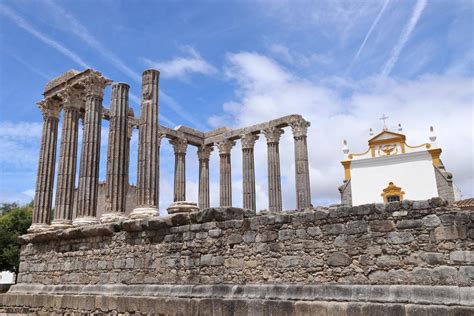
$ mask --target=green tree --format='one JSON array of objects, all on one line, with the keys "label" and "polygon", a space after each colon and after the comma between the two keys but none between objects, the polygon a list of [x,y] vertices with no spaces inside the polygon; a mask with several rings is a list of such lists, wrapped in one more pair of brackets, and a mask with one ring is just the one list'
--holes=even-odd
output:
[{"label": "green tree", "polygon": [[32,217],[33,201],[29,204],[24,206],[19,206],[15,203],[5,204],[6,203],[0,205],[0,231],[0,271],[4,271],[7,270],[13,272],[17,275],[18,274],[19,262],[20,246],[17,241],[17,237],[26,233],[32,222]]}]

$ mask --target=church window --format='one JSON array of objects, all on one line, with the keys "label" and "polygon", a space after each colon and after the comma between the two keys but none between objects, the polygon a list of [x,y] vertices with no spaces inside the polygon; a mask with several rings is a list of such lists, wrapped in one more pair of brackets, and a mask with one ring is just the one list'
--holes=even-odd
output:
[{"label": "church window", "polygon": [[393,182],[389,182],[388,186],[384,189],[381,195],[384,203],[396,202],[397,201],[402,201],[404,196],[405,192],[403,192],[401,188],[396,186]]}]

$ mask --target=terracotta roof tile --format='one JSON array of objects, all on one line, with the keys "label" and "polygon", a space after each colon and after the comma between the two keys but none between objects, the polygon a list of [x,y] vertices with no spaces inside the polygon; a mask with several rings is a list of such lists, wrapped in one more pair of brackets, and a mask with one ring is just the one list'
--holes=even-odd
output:
[{"label": "terracotta roof tile", "polygon": [[467,198],[469,199],[460,200],[455,202],[454,204],[459,207],[461,208],[474,207],[474,198]]}]

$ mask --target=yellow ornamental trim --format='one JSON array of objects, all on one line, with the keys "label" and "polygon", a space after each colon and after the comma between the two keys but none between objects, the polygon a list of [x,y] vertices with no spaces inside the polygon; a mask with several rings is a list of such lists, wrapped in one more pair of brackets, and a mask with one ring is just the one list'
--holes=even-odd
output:
[{"label": "yellow ornamental trim", "polygon": [[390,197],[398,197],[400,202],[401,200],[402,202],[405,192],[403,192],[401,188],[396,186],[393,182],[389,182],[388,186],[384,189],[383,188],[383,192],[381,195],[383,198],[384,203],[388,203],[389,196]]}]

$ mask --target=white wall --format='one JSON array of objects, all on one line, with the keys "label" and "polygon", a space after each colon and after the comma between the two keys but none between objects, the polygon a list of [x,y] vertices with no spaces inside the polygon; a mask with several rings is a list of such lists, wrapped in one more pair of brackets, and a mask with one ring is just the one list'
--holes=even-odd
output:
[{"label": "white wall", "polygon": [[15,282],[15,275],[12,273],[8,271],[4,271],[0,272],[0,284],[11,284]]},{"label": "white wall", "polygon": [[393,183],[400,188],[405,192],[404,199],[413,200],[423,200],[438,196],[434,169],[431,155],[426,151],[413,153],[360,160],[351,162],[351,176],[352,202],[354,206],[369,203],[383,203],[383,198],[381,194],[388,185],[389,181]]}]

